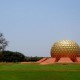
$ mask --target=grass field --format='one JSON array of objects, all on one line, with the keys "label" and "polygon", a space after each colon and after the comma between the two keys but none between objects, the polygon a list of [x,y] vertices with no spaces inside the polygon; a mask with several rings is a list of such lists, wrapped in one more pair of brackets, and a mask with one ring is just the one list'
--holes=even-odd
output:
[{"label": "grass field", "polygon": [[74,64],[64,65],[60,64],[48,65],[42,65],[36,64],[30,63],[32,64],[27,64],[13,63],[0,63],[0,80],[80,80],[80,64]]}]

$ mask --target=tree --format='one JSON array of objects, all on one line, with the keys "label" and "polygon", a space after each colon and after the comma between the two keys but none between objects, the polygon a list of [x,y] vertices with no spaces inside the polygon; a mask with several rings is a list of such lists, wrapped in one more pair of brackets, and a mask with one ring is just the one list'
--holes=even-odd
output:
[{"label": "tree", "polygon": [[3,51],[2,56],[0,59],[0,61],[5,62],[21,62],[25,61],[25,57],[22,53],[18,52],[8,51]]},{"label": "tree", "polygon": [[0,33],[0,51],[4,51],[7,45],[8,45],[8,40],[7,42],[3,35],[4,34]]}]

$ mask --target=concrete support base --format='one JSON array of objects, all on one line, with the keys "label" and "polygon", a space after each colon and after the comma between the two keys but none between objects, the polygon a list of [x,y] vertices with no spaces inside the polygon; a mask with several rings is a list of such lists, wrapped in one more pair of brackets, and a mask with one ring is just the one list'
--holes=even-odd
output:
[{"label": "concrete support base", "polygon": [[73,62],[69,57],[62,57],[58,60],[54,57],[55,58],[49,57],[51,58],[44,58],[40,59],[42,60],[36,61],[42,65],[50,64],[59,63],[80,63],[80,57],[76,57],[76,61]]},{"label": "concrete support base", "polygon": [[73,63],[73,61],[68,57],[62,57],[62,59],[61,57],[57,63]]},{"label": "concrete support base", "polygon": [[44,61],[39,64],[44,64],[42,65],[47,64],[51,64],[55,63],[56,59],[57,58],[46,58],[48,59]]}]

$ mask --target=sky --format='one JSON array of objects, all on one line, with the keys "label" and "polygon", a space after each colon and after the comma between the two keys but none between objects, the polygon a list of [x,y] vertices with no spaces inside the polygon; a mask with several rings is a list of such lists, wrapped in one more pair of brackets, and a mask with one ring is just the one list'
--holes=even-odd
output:
[{"label": "sky", "polygon": [[15,51],[21,52],[22,53],[27,56],[50,56],[50,51],[52,46],[56,41],[65,39],[69,40],[73,40],[80,44],[80,0],[0,0],[0,32],[4,34],[4,36],[9,43],[7,47],[6,46],[6,50]]}]

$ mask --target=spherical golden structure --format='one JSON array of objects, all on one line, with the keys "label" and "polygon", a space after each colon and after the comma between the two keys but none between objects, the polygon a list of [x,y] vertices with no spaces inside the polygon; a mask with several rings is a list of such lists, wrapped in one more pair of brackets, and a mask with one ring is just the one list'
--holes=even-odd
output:
[{"label": "spherical golden structure", "polygon": [[76,54],[79,54],[80,53],[80,49],[79,45],[75,42],[70,40],[63,40],[59,41],[55,43],[54,44],[51,49],[51,57],[61,58],[62,57],[69,57],[73,59],[78,55]]}]

